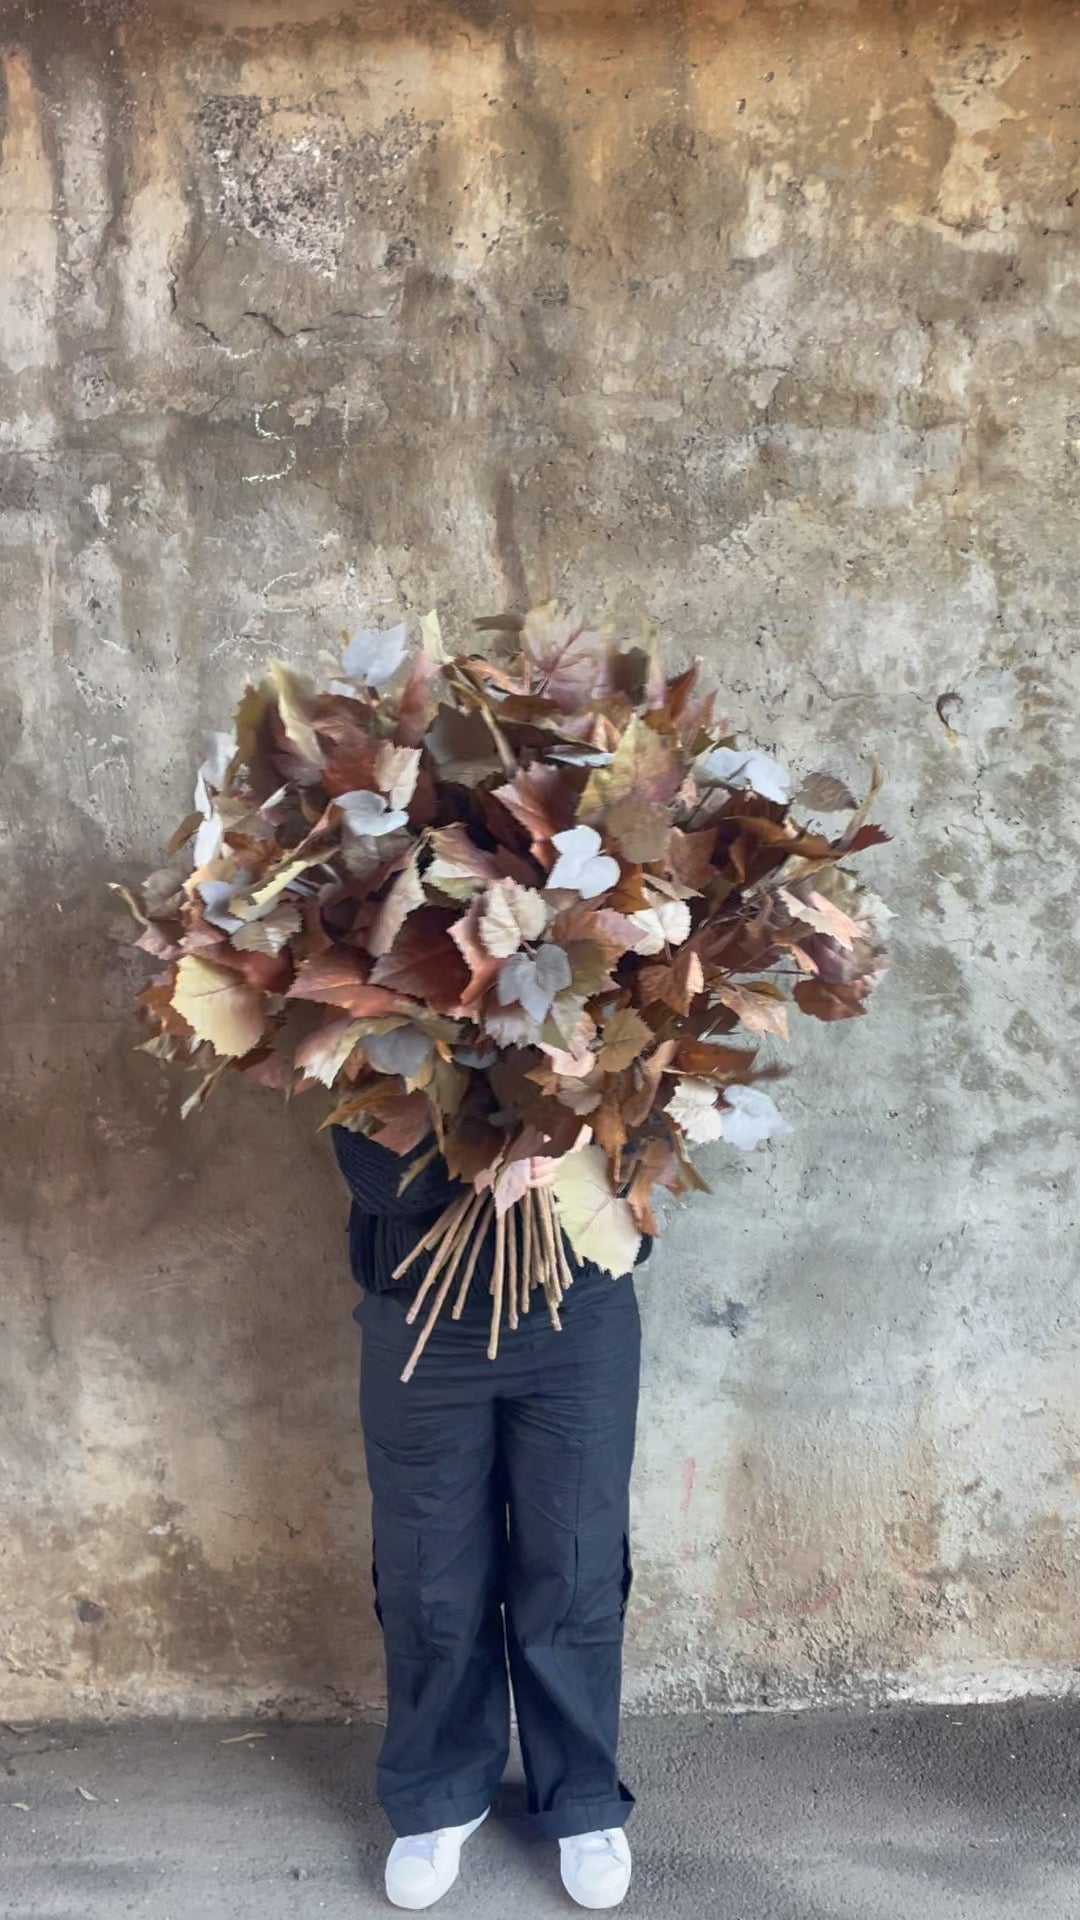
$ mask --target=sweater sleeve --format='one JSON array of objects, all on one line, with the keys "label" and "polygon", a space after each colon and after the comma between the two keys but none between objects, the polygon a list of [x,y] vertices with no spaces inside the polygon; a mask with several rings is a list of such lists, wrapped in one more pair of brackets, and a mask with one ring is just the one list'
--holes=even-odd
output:
[{"label": "sweater sleeve", "polygon": [[347,1128],[335,1125],[332,1130],[336,1159],[358,1209],[372,1216],[397,1217],[426,1213],[436,1214],[460,1194],[461,1184],[451,1177],[441,1154],[431,1160],[401,1193],[398,1186],[413,1160],[429,1152],[435,1141],[431,1134],[409,1153],[402,1156]]}]

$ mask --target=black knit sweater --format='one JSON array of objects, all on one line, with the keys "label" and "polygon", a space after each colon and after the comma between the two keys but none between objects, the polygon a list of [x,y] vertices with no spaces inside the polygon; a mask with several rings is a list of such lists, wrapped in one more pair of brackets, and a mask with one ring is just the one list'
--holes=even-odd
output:
[{"label": "black knit sweater", "polygon": [[[427,1152],[435,1141],[430,1135],[405,1159],[358,1133],[336,1125],[332,1130],[335,1154],[352,1196],[349,1226],[350,1260],[355,1281],[370,1292],[384,1292],[400,1289],[412,1293],[427,1271],[431,1254],[420,1255],[400,1281],[392,1278],[395,1267],[407,1255],[448,1204],[462,1193],[462,1184],[452,1177],[441,1154],[428,1163],[401,1194],[398,1184],[410,1160]],[[489,1294],[494,1259],[494,1229],[492,1225],[479,1256],[470,1286],[470,1294],[480,1296]],[[600,1278],[603,1272],[592,1263],[577,1263],[570,1257],[575,1276]],[[637,1264],[647,1257],[652,1245],[649,1236],[643,1236]]]}]

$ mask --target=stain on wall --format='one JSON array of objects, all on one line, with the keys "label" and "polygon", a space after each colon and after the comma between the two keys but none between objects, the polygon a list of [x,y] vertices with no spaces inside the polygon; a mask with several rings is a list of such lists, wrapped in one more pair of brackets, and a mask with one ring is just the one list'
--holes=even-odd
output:
[{"label": "stain on wall", "polygon": [[184,811],[201,731],[224,721],[241,678],[277,653],[314,664],[346,628],[439,604],[447,624],[557,590],[659,621],[675,663],[704,653],[736,722],[803,773],[823,764],[860,787],[880,749],[892,846],[872,855],[879,889],[899,910],[894,967],[870,1019],[829,1031],[802,1022],[780,1098],[796,1134],[746,1161],[706,1152],[713,1192],[676,1211],[640,1285],[647,1334],[628,1689],[638,1703],[724,1705],[1064,1690],[1077,1667],[1076,876],[1077,486],[1080,451],[1080,10],[1069,4],[551,4],[367,5],[39,1],[0,12],[0,776],[3,787],[2,1087],[4,1705],[8,1713],[274,1710],[347,1713],[379,1700],[343,1199],[312,1109],[229,1088],[181,1127],[176,1083],[132,1047],[130,997],[141,976],[104,883],[146,871]]}]

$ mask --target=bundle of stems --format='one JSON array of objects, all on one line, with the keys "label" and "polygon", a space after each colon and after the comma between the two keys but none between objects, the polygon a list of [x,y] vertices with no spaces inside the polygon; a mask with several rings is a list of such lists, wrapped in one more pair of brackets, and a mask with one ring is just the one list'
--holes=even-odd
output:
[{"label": "bundle of stems", "polygon": [[561,1331],[559,1308],[573,1278],[551,1192],[545,1188],[531,1188],[505,1211],[496,1213],[491,1195],[470,1191],[452,1202],[409,1254],[394,1270],[393,1279],[400,1279],[419,1256],[431,1253],[430,1266],[406,1317],[410,1325],[416,1321],[425,1300],[433,1294],[425,1321],[401,1378],[406,1383],[412,1376],[456,1278],[461,1273],[451,1317],[461,1316],[475,1268],[495,1215],[494,1261],[490,1287],[492,1303],[488,1358],[496,1359],[504,1313],[510,1329],[517,1329],[520,1316],[529,1314],[531,1288],[542,1287],[553,1329]]}]

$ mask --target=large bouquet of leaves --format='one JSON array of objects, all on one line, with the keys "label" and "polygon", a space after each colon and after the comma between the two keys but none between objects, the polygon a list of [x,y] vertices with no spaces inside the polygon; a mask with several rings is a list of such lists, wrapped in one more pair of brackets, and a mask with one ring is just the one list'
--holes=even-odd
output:
[{"label": "large bouquet of leaves", "polygon": [[814,773],[797,796],[810,818],[796,818],[787,774],[768,756],[737,744],[694,667],[666,678],[652,643],[620,647],[611,631],[554,605],[477,624],[497,635],[493,656],[447,652],[434,614],[421,621],[422,646],[408,665],[405,628],[355,634],[325,692],[278,662],[241,696],[231,736],[219,735],[197,777],[196,808],[172,838],[170,855],[193,843],[191,871],[158,870],[129,901],[159,970],[139,998],[154,1032],[145,1049],[199,1070],[185,1113],[201,1105],[226,1072],[292,1094],[321,1085],[337,1096],[327,1120],[361,1132],[401,1156],[403,1185],[428,1157],[441,1152],[463,1192],[415,1251],[431,1254],[422,1292],[430,1301],[418,1351],[456,1281],[459,1310],[480,1248],[495,1227],[491,1351],[540,1285],[554,1323],[577,1259],[619,1274],[633,1266],[642,1232],[656,1233],[652,1193],[703,1187],[690,1150],[713,1139],[746,1150],[788,1129],[763,1084],[781,1070],[757,1059],[761,1035],[787,1036],[790,1009],[828,1022],[861,1015],[881,970],[881,903],[861,889],[849,861],[887,835],[866,819],[879,777],[860,806],[837,778]]}]

